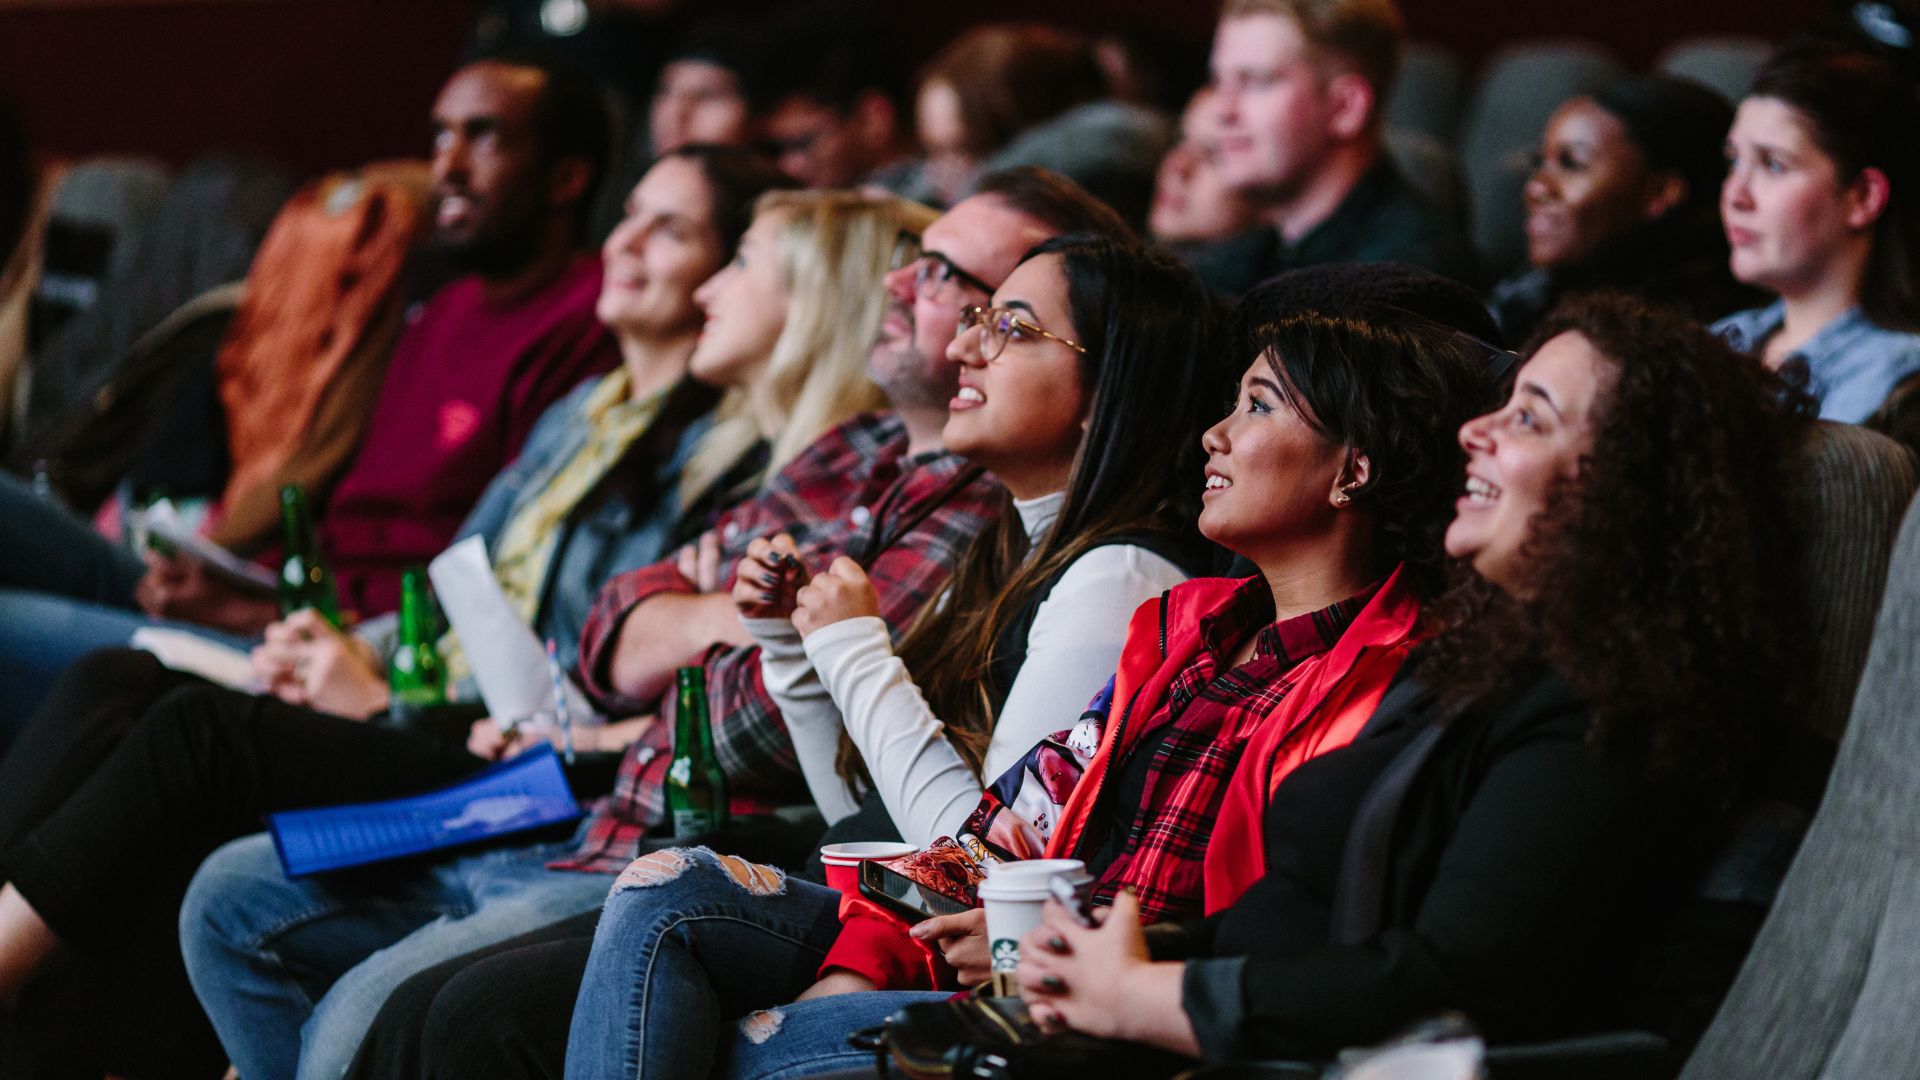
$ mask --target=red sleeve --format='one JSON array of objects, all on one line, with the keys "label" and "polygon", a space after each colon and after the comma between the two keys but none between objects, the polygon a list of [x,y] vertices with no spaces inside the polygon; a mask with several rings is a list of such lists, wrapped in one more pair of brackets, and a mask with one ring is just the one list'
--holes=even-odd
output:
[{"label": "red sleeve", "polygon": [[622,626],[630,612],[647,598],[664,593],[692,594],[698,591],[679,571],[674,559],[667,559],[616,576],[601,588],[583,627],[577,675],[588,696],[603,713],[615,717],[643,715],[655,704],[623,695],[611,684],[611,662]]},{"label": "red sleeve", "polygon": [[958,989],[953,971],[937,953],[908,935],[906,926],[897,918],[863,899],[843,897],[841,903],[842,929],[817,973],[821,977],[836,969],[850,971],[868,978],[878,989],[892,991]]}]

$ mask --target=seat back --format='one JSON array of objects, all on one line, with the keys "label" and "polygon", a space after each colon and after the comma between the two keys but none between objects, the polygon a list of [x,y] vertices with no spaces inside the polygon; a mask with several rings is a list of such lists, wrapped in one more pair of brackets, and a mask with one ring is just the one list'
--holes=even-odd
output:
[{"label": "seat back", "polygon": [[1586,41],[1535,41],[1509,47],[1490,60],[1464,119],[1458,149],[1468,185],[1472,239],[1496,280],[1517,268],[1524,255],[1522,192],[1533,151],[1551,114],[1568,99],[1596,89],[1620,70],[1609,54]]},{"label": "seat back", "polygon": [[1746,93],[1755,74],[1770,54],[1774,46],[1764,38],[1735,36],[1693,38],[1678,42],[1666,50],[1656,62],[1656,70],[1697,81],[1713,89],[1731,102],[1738,102]]},{"label": "seat back", "polygon": [[1385,109],[1386,126],[1391,130],[1416,132],[1443,145],[1450,145],[1458,127],[1465,80],[1461,62],[1451,50],[1437,43],[1416,41],[1408,44],[1401,67]]},{"label": "seat back", "polygon": [[1920,502],[1909,509],[1897,540],[1865,671],[1824,801],[1734,987],[1684,1070],[1683,1080],[1703,1080],[1762,1075],[1778,1080],[1920,1076],[1920,780],[1920,577]]},{"label": "seat back", "polygon": [[1892,440],[1861,427],[1824,421],[1811,424],[1800,449],[1799,478],[1789,496],[1789,511],[1800,542],[1800,565],[1793,582],[1800,591],[1799,611],[1806,617],[1806,668],[1812,680],[1799,727],[1833,744],[1841,738],[1866,658],[1880,596],[1884,590],[1892,546],[1917,482],[1914,454]]}]

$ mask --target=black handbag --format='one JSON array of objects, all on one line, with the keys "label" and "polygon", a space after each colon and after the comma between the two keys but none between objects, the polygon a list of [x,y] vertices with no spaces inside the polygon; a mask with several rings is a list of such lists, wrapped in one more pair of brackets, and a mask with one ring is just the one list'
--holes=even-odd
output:
[{"label": "black handbag", "polygon": [[950,1077],[971,1080],[1099,1080],[1172,1077],[1195,1064],[1191,1059],[1135,1043],[1097,1038],[1074,1032],[1044,1034],[1032,1020],[1023,1001],[1015,997],[991,997],[977,993],[942,1001],[914,1004],[895,1012],[882,1027],[857,1032],[848,1039],[853,1048],[874,1051],[899,1074],[919,1080]]}]

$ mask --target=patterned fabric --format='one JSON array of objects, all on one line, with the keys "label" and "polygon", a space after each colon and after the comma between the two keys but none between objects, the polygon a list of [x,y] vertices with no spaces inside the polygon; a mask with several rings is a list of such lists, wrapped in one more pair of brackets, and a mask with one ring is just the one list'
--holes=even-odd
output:
[{"label": "patterned fabric", "polygon": [[[578,451],[546,477],[538,495],[509,521],[491,555],[494,574],[510,604],[523,622],[533,625],[550,563],[566,518],[659,414],[671,385],[637,401],[630,398],[631,377],[623,366],[601,379],[583,403],[577,421],[588,429]],[[462,680],[468,675],[467,661],[456,634],[449,630],[440,643],[450,680]]]},{"label": "patterned fabric", "polygon": [[[1226,788],[1248,740],[1302,678],[1301,662],[1329,651],[1379,586],[1318,611],[1272,623],[1272,596],[1263,579],[1254,576],[1237,588],[1227,606],[1201,620],[1203,647],[1191,657],[1153,713],[1136,721],[1144,725],[1133,743],[1150,752],[1136,810],[1113,860],[1099,871],[1093,895],[1106,902],[1125,885],[1137,892],[1145,920],[1157,922],[1200,915],[1206,842]],[[1113,685],[1110,680],[1075,727],[1047,738],[989,788],[962,830],[961,842],[986,859],[1040,858],[1061,812],[1097,750],[1112,709]],[[1231,668],[1232,657],[1252,636],[1255,654],[1246,663]],[[1121,773],[1140,767],[1138,761],[1116,764]],[[1092,823],[1095,830],[1111,826],[1109,818]]]},{"label": "patterned fabric", "polygon": [[[971,474],[962,458],[944,453],[907,458],[905,429],[891,416],[859,417],[824,436],[781,471],[763,495],[725,515],[719,524],[724,565],[735,566],[752,539],[785,531],[793,535],[804,563],[819,568],[843,553],[857,558],[887,540],[884,549],[866,565],[881,600],[881,615],[896,634],[940,589],[969,540],[992,520],[1002,504],[1003,489],[990,475]],[[780,712],[763,685],[757,647],[715,647],[704,658],[715,749],[727,776],[734,813],[760,812],[808,797]],[[617,873],[641,853],[640,843],[664,815],[664,780],[673,723],[665,714],[644,739],[627,749],[612,796],[595,809],[577,854],[555,868]],[[622,622],[641,601],[664,592],[695,592],[670,559],[614,579],[602,592],[584,631],[579,674],[595,703],[612,717],[640,715],[672,702],[640,701],[616,692],[606,678]],[[894,536],[901,523],[916,522],[904,535]],[[939,507],[921,518],[920,512],[936,501]]]}]

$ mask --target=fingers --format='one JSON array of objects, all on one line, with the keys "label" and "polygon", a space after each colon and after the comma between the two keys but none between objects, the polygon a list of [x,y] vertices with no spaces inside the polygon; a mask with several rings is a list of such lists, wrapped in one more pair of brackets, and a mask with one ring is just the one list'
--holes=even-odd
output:
[{"label": "fingers", "polygon": [[975,910],[963,913],[932,917],[912,926],[909,930],[910,936],[922,941],[961,936],[978,933],[982,926],[983,914]]},{"label": "fingers", "polygon": [[689,583],[698,587],[698,552],[694,545],[690,544],[680,548],[675,557],[677,570]]},{"label": "fingers", "polygon": [[701,592],[711,592],[718,589],[722,565],[722,557],[719,537],[714,531],[710,530],[701,535],[696,542],[697,550],[697,573],[696,582]]},{"label": "fingers", "polygon": [[867,582],[869,577],[857,561],[845,556],[840,556],[835,559],[829,568],[829,572],[832,576],[850,584]]}]

